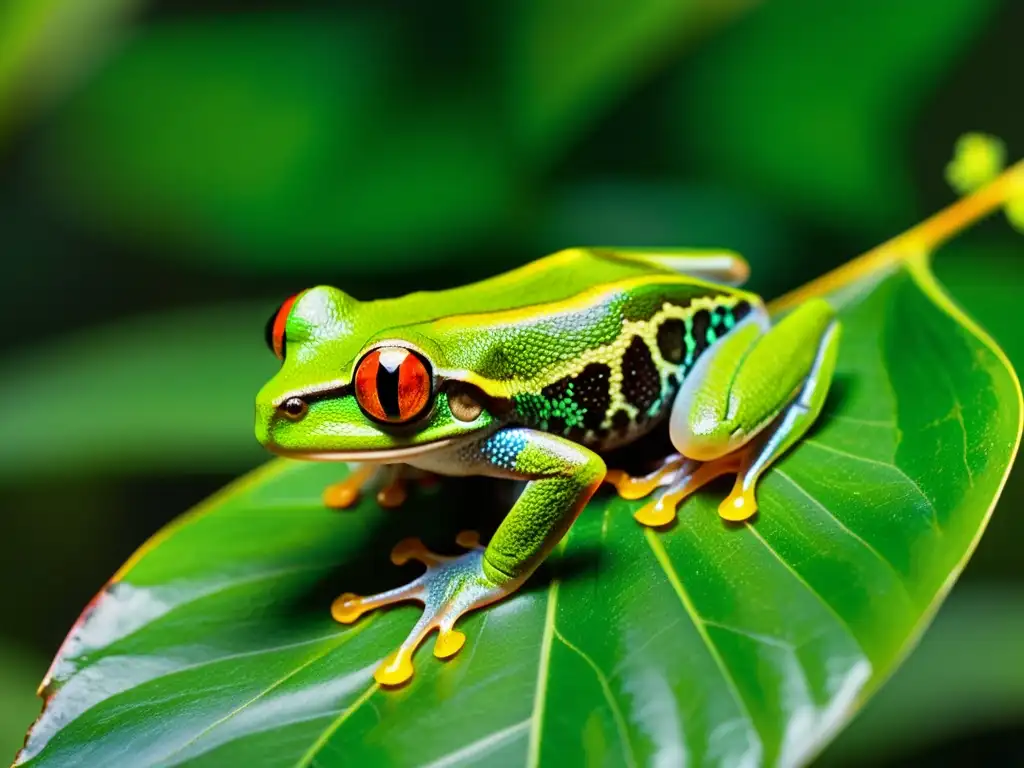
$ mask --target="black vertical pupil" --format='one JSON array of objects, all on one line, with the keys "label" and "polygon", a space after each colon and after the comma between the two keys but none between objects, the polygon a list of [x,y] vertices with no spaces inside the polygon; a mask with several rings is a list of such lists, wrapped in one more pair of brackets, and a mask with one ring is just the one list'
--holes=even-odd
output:
[{"label": "black vertical pupil", "polygon": [[398,394],[399,366],[390,371],[382,364],[378,364],[376,379],[377,394],[380,405],[389,418],[396,419],[402,418]]},{"label": "black vertical pupil", "polygon": [[[284,306],[284,302],[282,302],[269,318],[265,326],[265,342],[270,351],[275,352],[273,334],[274,328],[277,318]],[[284,359],[286,348],[286,338],[282,338],[281,352]]]}]

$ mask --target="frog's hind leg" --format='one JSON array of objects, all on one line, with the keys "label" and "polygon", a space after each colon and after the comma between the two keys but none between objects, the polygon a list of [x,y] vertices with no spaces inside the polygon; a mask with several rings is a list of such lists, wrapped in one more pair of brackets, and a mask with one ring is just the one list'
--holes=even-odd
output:
[{"label": "frog's hind leg", "polygon": [[749,519],[757,510],[755,491],[756,485],[763,473],[787,450],[808,431],[820,414],[825,402],[834,369],[838,348],[839,326],[833,322],[821,338],[813,364],[796,398],[786,407],[778,418],[742,452],[735,484],[731,492],[719,508],[720,516],[727,520],[738,521]]},{"label": "frog's hind leg", "polygon": [[604,480],[615,487],[619,496],[624,499],[635,500],[647,497],[660,488],[670,489],[635,512],[633,517],[639,522],[650,527],[660,527],[672,523],[676,518],[676,509],[686,498],[704,485],[722,474],[736,470],[736,462],[729,466],[724,462],[704,464],[676,453],[664,458],[656,469],[646,475],[634,476],[620,469],[609,470]]},{"label": "frog's hind leg", "polygon": [[633,477],[615,469],[606,478],[626,500],[643,498],[660,488],[667,488],[658,498],[637,510],[633,516],[644,525],[659,527],[674,522],[678,506],[689,496],[714,479],[731,473],[737,476],[733,490],[718,510],[726,520],[743,521],[756,513],[755,486],[764,471],[810,428],[822,409],[833,373],[838,346],[839,326],[830,307],[821,300],[805,303],[772,328],[765,313],[756,314],[699,359],[677,396],[670,421],[670,437],[678,451],[647,476]]},{"label": "frog's hind leg", "polygon": [[[833,373],[838,349],[839,325],[830,306],[822,300],[811,300],[766,331],[754,323],[740,328],[699,361],[679,391],[670,420],[670,436],[677,451],[704,464],[692,474],[700,480],[734,471],[737,475],[736,487],[718,510],[723,518],[736,521],[747,519],[756,512],[755,484],[764,471],[810,428],[822,409]],[[678,490],[674,486],[666,495],[670,496]]]}]

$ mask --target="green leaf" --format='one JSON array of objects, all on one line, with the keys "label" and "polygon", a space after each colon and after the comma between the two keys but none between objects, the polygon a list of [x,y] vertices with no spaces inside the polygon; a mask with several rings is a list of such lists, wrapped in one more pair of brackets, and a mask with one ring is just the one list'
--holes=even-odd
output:
[{"label": "green leaf", "polygon": [[891,229],[913,216],[916,203],[909,167],[902,160],[914,117],[958,53],[982,27],[998,4],[993,0],[959,0],[937,3],[927,0],[868,0],[839,9],[817,0],[778,0],[764,5],[710,43],[682,73],[674,112],[680,151],[688,162],[726,177],[743,189],[763,195],[830,225]]},{"label": "green leaf", "polygon": [[514,168],[485,109],[470,101],[421,89],[413,97],[390,86],[401,40],[392,23],[381,18],[307,13],[258,13],[197,21],[152,23],[136,36],[56,119],[55,129],[41,144],[37,160],[46,188],[68,215],[114,238],[130,238],[168,256],[266,270],[293,270],[304,264],[327,265],[350,274],[380,269],[374,254],[386,253],[391,267],[415,266],[434,248],[462,243],[505,216]]},{"label": "green leaf", "polygon": [[225,490],[152,540],[121,570],[71,632],[47,682],[47,705],[20,759],[25,765],[292,765],[553,764],[803,764],[814,756],[905,657],[952,585],[979,540],[1016,450],[1021,426],[1021,389],[1004,356],[942,293],[922,260],[882,264],[876,258],[804,291],[827,291],[845,323],[836,383],[820,426],[769,473],[760,487],[761,512],[751,524],[727,527],[716,515],[721,490],[701,494],[682,507],[680,523],[663,533],[639,528],[630,516],[636,505],[603,492],[585,509],[560,552],[513,598],[466,618],[467,648],[447,664],[421,650],[413,684],[397,691],[379,690],[372,669],[409,631],[418,612],[412,606],[385,611],[345,629],[333,623],[327,608],[338,593],[396,586],[416,571],[387,567],[387,552],[402,536],[419,535],[435,549],[452,551],[455,531],[471,525],[490,532],[507,508],[508,483],[454,480],[414,493],[403,511],[383,512],[367,497],[355,511],[336,513],[321,507],[320,490],[343,473],[340,465],[275,462]]},{"label": "green leaf", "polygon": [[140,0],[91,0],[85,3],[67,3],[60,0],[6,0],[0,8],[0,138],[4,138],[15,122],[65,89],[83,74],[111,41],[112,33],[136,6],[140,5]]},{"label": "green leaf", "polygon": [[516,4],[507,25],[510,87],[520,138],[535,153],[548,154],[574,130],[586,125],[595,113],[617,97],[670,53],[678,53],[683,43],[753,4],[751,0],[641,0],[628,3],[581,0],[533,0]]},{"label": "green leaf", "polygon": [[263,455],[252,434],[252,404],[257,390],[278,365],[262,339],[262,327],[276,304],[270,301],[148,316],[102,328],[89,330],[21,356],[12,355],[0,383],[0,398],[17,404],[4,420],[4,431],[17,439],[0,441],[0,478],[10,480],[66,473],[161,471],[230,472],[253,468]]}]

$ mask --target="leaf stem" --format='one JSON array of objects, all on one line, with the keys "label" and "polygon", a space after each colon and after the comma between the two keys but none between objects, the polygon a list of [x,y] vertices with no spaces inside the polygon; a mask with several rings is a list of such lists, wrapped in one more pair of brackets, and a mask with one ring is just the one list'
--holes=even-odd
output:
[{"label": "leaf stem", "polygon": [[819,296],[851,282],[860,276],[893,267],[902,262],[927,259],[932,252],[964,229],[997,210],[1016,194],[1024,194],[1024,161],[1019,161],[990,182],[973,193],[964,197],[915,226],[843,265],[772,302],[770,307],[775,311],[788,309],[811,296]]}]

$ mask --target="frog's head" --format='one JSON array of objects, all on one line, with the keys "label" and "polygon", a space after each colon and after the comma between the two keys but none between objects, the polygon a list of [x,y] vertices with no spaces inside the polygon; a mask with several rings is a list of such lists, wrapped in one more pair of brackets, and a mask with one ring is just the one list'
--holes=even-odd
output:
[{"label": "frog's head", "polygon": [[494,418],[483,405],[479,392],[464,382],[467,374],[448,370],[443,350],[427,334],[417,330],[416,308],[397,301],[362,303],[333,287],[316,287],[289,298],[271,317],[266,327],[267,344],[283,364],[280,370],[260,391],[256,400],[256,438],[274,453],[314,459],[399,461],[437,448],[492,425]]}]

